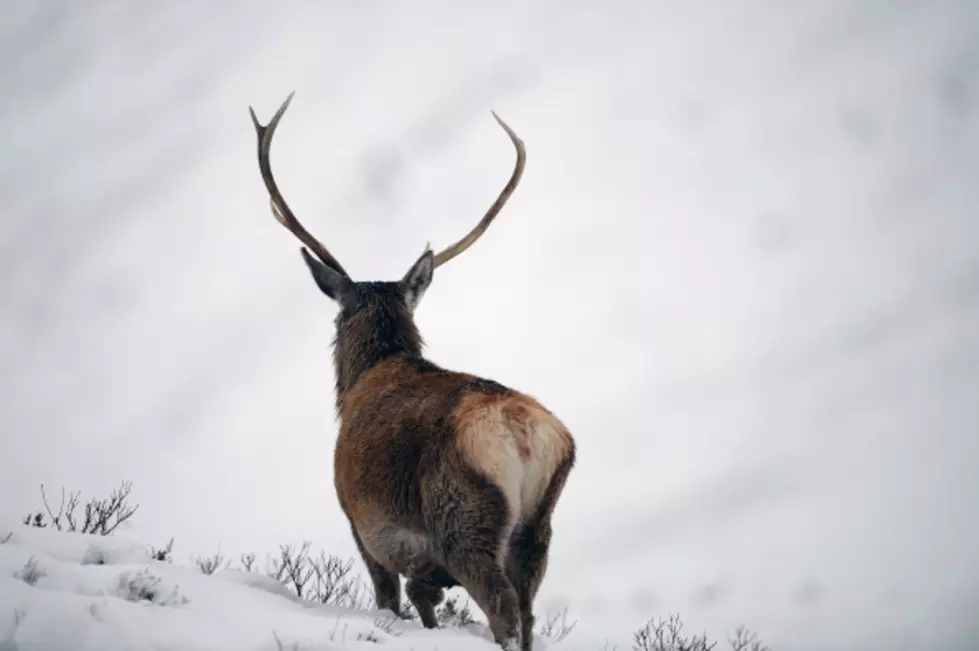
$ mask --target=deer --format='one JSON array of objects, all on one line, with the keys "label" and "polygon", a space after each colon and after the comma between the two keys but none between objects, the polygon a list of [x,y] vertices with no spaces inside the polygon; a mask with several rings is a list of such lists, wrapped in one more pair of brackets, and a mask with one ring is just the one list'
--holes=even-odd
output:
[{"label": "deer", "polygon": [[339,505],[349,524],[355,544],[373,584],[376,608],[402,616],[402,585],[424,628],[438,628],[436,612],[448,589],[461,585],[484,613],[496,644],[506,651],[531,651],[534,625],[533,603],[547,569],[552,532],[552,515],[575,462],[575,442],[568,428],[534,397],[486,378],[444,368],[427,359],[413,315],[439,267],[468,249],[485,232],[517,187],[527,159],[523,141],[493,110],[492,115],[516,148],[517,160],[510,179],[481,220],[465,237],[435,255],[429,245],[399,281],[354,281],[327,248],[301,225],[279,191],[271,170],[270,149],[274,133],[294,95],[293,90],[265,126],[248,107],[258,140],[258,162],[274,218],[301,241],[300,253],[318,289],[338,305],[332,344],[338,429],[334,452],[334,486]]}]

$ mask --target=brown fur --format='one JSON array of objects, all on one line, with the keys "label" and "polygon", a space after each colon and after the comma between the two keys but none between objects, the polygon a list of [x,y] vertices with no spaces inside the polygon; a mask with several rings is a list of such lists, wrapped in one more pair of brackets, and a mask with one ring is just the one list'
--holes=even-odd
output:
[{"label": "brown fur", "polygon": [[401,612],[401,575],[407,576],[406,593],[428,629],[437,626],[435,611],[447,588],[462,584],[487,616],[495,639],[506,651],[530,651],[532,639],[533,601],[545,573],[551,534],[551,516],[575,461],[575,445],[569,430],[534,398],[489,380],[443,369],[422,357],[422,339],[414,323],[413,312],[431,282],[434,269],[465,251],[481,236],[516,188],[525,166],[525,149],[517,134],[493,113],[516,149],[517,159],[512,175],[495,202],[469,234],[437,255],[427,249],[400,282],[354,282],[333,255],[300,224],[282,197],[272,174],[269,155],[273,134],[291,100],[291,93],[266,126],[250,110],[258,141],[258,161],[275,218],[307,246],[301,252],[320,290],[338,303],[334,357],[340,430],[334,454],[335,489],[374,586],[377,606]]}]

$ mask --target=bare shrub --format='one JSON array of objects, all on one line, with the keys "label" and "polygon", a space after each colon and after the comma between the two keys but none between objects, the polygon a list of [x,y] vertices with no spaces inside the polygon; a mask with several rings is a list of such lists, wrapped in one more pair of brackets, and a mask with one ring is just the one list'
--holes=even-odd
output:
[{"label": "bare shrub", "polygon": [[[659,618],[651,618],[639,629],[633,633],[632,651],[710,651],[716,648],[717,642],[708,640],[706,634],[687,636],[683,633],[683,623],[679,615],[671,614],[667,619]],[[754,633],[742,626],[736,629],[733,635],[728,637],[728,643],[731,651],[771,651],[770,647],[762,643]]]},{"label": "bare shrub", "polygon": [[31,557],[20,570],[14,573],[14,578],[18,579],[31,586],[35,585],[39,579],[43,578],[46,574],[38,565],[35,558]]},{"label": "bare shrub", "polygon": [[149,554],[152,559],[159,562],[172,563],[172,552],[174,543],[174,539],[172,536],[164,547],[158,548],[151,546],[148,549]]},{"label": "bare shrub", "polygon": [[760,641],[755,633],[740,625],[727,639],[732,651],[772,651],[770,647],[764,644]]},{"label": "bare shrub", "polygon": [[436,617],[440,627],[461,627],[475,622],[468,598],[460,606],[460,600],[459,596],[453,596],[446,599],[436,610]]},{"label": "bare shrub", "polygon": [[271,560],[269,564],[269,575],[282,583],[289,588],[300,598],[307,598],[306,587],[314,573],[309,553],[310,542],[304,541],[298,550],[293,550],[291,545],[280,545],[280,556]]},{"label": "bare shrub", "polygon": [[659,618],[651,618],[639,629],[633,634],[633,651],[710,651],[715,648],[717,643],[708,641],[706,635],[694,635],[688,638],[683,633],[683,623],[679,616],[671,614],[667,619]]},{"label": "bare shrub", "polygon": [[134,572],[125,572],[119,576],[117,583],[117,595],[126,600],[134,602],[143,601],[162,606],[183,605],[189,603],[189,599],[179,593],[179,589],[176,585],[168,592],[164,592],[161,586],[161,579],[155,576],[147,569]]},{"label": "bare shrub", "polygon": [[255,565],[256,557],[254,553],[251,552],[240,555],[240,563],[243,570],[247,572],[251,572],[256,571]]},{"label": "bare shrub", "polygon": [[550,613],[543,618],[539,620],[537,634],[543,637],[551,639],[554,642],[560,642],[566,638],[573,630],[577,624],[576,620],[569,623],[567,619],[567,607],[555,613]]},{"label": "bare shrub", "polygon": [[[372,602],[360,577],[353,572],[354,559],[344,559],[321,550],[313,554],[311,542],[305,541],[298,546],[288,544],[280,545],[278,555],[267,558],[265,570],[260,570],[255,553],[242,553],[239,558],[239,569],[248,572],[261,573],[279,582],[300,599],[316,603],[363,610],[372,608]],[[231,561],[225,558],[220,551],[210,556],[194,558],[194,565],[201,572],[209,575],[220,569],[231,567]]]},{"label": "bare shrub", "polygon": [[389,617],[381,617],[374,620],[375,626],[380,630],[389,635],[396,636],[400,636],[400,632],[395,630],[394,627],[398,620],[397,618]]},{"label": "bare shrub", "polygon": [[[363,609],[369,608],[372,601],[367,595],[360,577],[352,573],[354,559],[345,560],[321,550],[315,556],[310,552],[311,543],[305,540],[298,548],[288,545],[280,545],[279,556],[270,560],[266,571],[267,575],[279,581],[300,598],[318,603],[350,608]],[[254,566],[254,554],[243,557],[243,567],[247,559],[248,568]]]},{"label": "bare shrub", "polygon": [[194,558],[194,563],[197,569],[206,575],[210,575],[221,569],[226,569],[231,566],[231,561],[226,559],[220,550],[209,556],[199,556]]},{"label": "bare shrub", "polygon": [[130,519],[138,509],[138,505],[129,504],[129,498],[132,488],[132,481],[123,481],[119,488],[113,490],[107,498],[101,499],[93,498],[86,502],[80,516],[77,512],[80,505],[80,491],[68,494],[62,488],[60,505],[56,514],[51,507],[42,483],[41,492],[44,511],[39,511],[26,515],[22,521],[25,525],[41,528],[52,527],[58,530],[105,536],[112,534],[118,527]]},{"label": "bare shrub", "polygon": [[276,644],[277,651],[300,651],[300,647],[298,642],[293,642],[292,646],[286,647],[285,645],[278,636],[276,632],[273,630],[272,634]]},{"label": "bare shrub", "polygon": [[[470,603],[468,599],[462,600],[460,595],[452,595],[436,608],[435,612],[437,621],[440,627],[460,627],[477,622],[472,612]],[[411,601],[405,600],[402,605],[401,619],[411,621],[421,621]]]},{"label": "bare shrub", "polygon": [[26,611],[16,607],[13,612],[12,624],[0,640],[0,651],[18,651],[18,647],[13,641],[17,633],[19,628],[26,617]]},{"label": "bare shrub", "polygon": [[357,633],[356,640],[360,641],[364,641],[379,644],[381,639],[372,631],[365,633]]}]

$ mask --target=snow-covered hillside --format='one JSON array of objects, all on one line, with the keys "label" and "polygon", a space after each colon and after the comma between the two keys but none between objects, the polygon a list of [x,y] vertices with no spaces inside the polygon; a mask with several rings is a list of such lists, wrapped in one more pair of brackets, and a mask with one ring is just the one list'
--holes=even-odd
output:
[{"label": "snow-covered hillside", "polygon": [[[226,568],[208,576],[193,568],[153,560],[147,548],[126,538],[94,536],[21,526],[0,528],[0,651],[141,651],[145,650],[204,651],[321,651],[365,649],[416,650],[492,651],[497,648],[486,629],[478,624],[427,632],[418,623],[396,620],[389,612],[359,611],[316,604],[297,598],[275,580],[261,574]],[[537,638],[534,649],[549,649],[549,640]]]}]

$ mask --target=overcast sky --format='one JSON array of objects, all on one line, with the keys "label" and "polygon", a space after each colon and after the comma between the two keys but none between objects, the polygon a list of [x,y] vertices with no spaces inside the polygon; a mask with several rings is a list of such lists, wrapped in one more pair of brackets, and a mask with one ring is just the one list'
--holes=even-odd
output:
[{"label": "overcast sky", "polygon": [[979,636],[979,128],[979,5],[973,0],[779,0],[584,2],[283,2],[258,5],[104,2],[83,7],[39,0],[5,6],[0,50],[0,518],[17,518],[39,505],[38,484],[101,494],[130,478],[141,509],[128,535],[159,545],[174,535],[178,559],[211,552],[265,551],[306,538],[343,556],[356,553],[333,491],[334,398],[330,348],[335,307],[314,287],[292,237],[270,216],[247,107],[266,121],[290,90],[297,93],[272,150],[277,179],[291,206],[357,279],[398,279],[430,240],[437,250],[466,233],[494,198],[513,168],[513,147],[489,115],[495,109],[525,140],[529,158],[522,184],[485,238],[439,271],[416,316],[434,362],[496,379],[537,396],[577,435],[580,460],[557,511],[552,557],[538,609],[566,605],[579,621],[574,649],[620,643],[649,616],[681,612],[691,627],[720,634],[743,622],[783,649],[964,649]]}]

